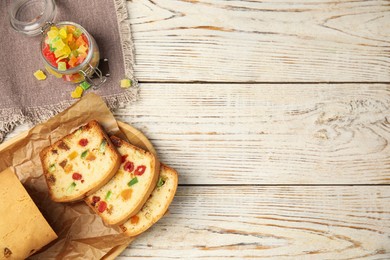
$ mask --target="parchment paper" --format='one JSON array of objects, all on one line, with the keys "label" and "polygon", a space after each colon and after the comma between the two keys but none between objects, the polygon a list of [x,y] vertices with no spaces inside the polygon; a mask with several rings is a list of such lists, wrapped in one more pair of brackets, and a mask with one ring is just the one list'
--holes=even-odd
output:
[{"label": "parchment paper", "polygon": [[28,132],[27,137],[8,146],[0,152],[0,172],[11,166],[48,222],[57,234],[59,238],[31,257],[31,259],[99,259],[103,257],[111,250],[117,246],[128,244],[135,238],[129,238],[121,234],[119,228],[105,226],[100,217],[93,213],[84,202],[68,203],[56,203],[50,200],[45,180],[42,174],[39,152],[44,148],[77,128],[93,119],[97,120],[105,129],[108,134],[114,134],[122,138],[126,137],[120,131],[114,117],[100,97],[92,93],[83,97],[80,101],[44,123],[37,125]]}]

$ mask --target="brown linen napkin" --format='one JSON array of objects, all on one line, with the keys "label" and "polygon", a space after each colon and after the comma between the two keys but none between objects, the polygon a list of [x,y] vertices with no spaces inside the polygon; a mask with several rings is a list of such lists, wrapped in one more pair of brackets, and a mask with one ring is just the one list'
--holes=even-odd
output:
[{"label": "brown linen napkin", "polygon": [[[12,0],[0,1],[0,9],[3,14],[0,18],[1,37],[0,42],[2,53],[0,59],[0,143],[15,126],[25,122],[37,123],[47,119],[60,112],[76,101],[69,95],[74,89],[76,85],[64,81],[46,73],[48,77],[43,81],[36,80],[33,74],[36,70],[41,69],[45,71],[40,55],[40,46],[41,36],[30,37],[15,31],[11,28],[7,13]],[[104,84],[97,90],[87,90],[102,96],[111,110],[117,108],[119,104],[130,102],[136,100],[138,93],[138,85],[133,73],[133,46],[126,4],[126,0],[99,0],[85,1],[71,0],[57,1],[57,14],[55,22],[70,21],[80,24],[94,37],[100,49],[101,57],[109,59],[110,76]],[[122,78],[130,78],[133,82],[133,87],[127,90],[121,89],[119,83]]]}]

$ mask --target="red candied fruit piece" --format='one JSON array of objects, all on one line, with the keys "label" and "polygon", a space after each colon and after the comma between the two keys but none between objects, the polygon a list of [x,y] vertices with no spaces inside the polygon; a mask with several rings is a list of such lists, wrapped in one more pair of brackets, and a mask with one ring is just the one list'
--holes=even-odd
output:
[{"label": "red candied fruit piece", "polygon": [[85,34],[82,34],[81,36],[84,41],[87,45],[88,47],[89,45],[89,43],[87,38]]},{"label": "red candied fruit piece", "polygon": [[46,57],[48,54],[52,54],[52,52],[50,50],[50,48],[48,44],[45,44],[43,50],[42,48],[42,52]]},{"label": "red candied fruit piece", "polygon": [[51,63],[53,66],[57,67],[57,63],[56,60],[54,53],[50,51],[50,49],[49,45],[45,44],[45,46],[42,51],[43,54],[47,61]]},{"label": "red candied fruit piece", "polygon": [[112,143],[117,147],[121,147],[122,143],[121,141],[115,138],[111,138]]},{"label": "red candied fruit piece", "polygon": [[57,67],[57,64],[56,59],[54,55],[55,54],[49,53],[51,54],[45,54],[45,56],[46,60],[54,66]]},{"label": "red candied fruit piece", "polygon": [[82,175],[78,173],[73,173],[72,178],[72,179],[77,180],[81,180],[82,179]]},{"label": "red candied fruit piece", "polygon": [[101,214],[102,213],[107,209],[107,203],[105,201],[101,201],[102,202],[99,202],[98,206],[98,210]]},{"label": "red candied fruit piece", "polygon": [[122,155],[121,158],[121,163],[124,163],[125,162],[127,157],[129,156],[127,155]]},{"label": "red candied fruit piece", "polygon": [[100,201],[100,197],[98,196],[93,196],[92,199],[93,202],[96,203]]},{"label": "red candied fruit piece", "polygon": [[88,143],[88,139],[84,138],[79,140],[79,145],[85,147]]},{"label": "red candied fruit piece", "polygon": [[132,172],[134,169],[134,164],[132,162],[128,161],[127,161],[124,166],[124,170],[129,171],[127,172]]},{"label": "red candied fruit piece", "polygon": [[142,175],[143,175],[146,169],[146,166],[142,165],[140,166],[138,166],[135,171],[135,175],[141,176]]}]

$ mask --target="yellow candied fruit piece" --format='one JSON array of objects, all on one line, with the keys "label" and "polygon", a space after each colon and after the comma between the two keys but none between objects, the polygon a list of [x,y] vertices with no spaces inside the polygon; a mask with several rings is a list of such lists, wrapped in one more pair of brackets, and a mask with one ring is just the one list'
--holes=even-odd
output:
[{"label": "yellow candied fruit piece", "polygon": [[56,52],[61,51],[65,46],[64,42],[60,39],[52,43],[52,47],[56,49]]},{"label": "yellow candied fruit piece", "polygon": [[54,26],[51,26],[50,30],[52,30],[55,31],[53,30],[58,31],[59,30],[58,27]]},{"label": "yellow candied fruit piece", "polygon": [[63,56],[68,57],[70,55],[71,51],[70,47],[68,45],[64,45],[64,47],[60,49],[55,50],[55,52],[54,53],[56,58],[62,57]]},{"label": "yellow candied fruit piece", "polygon": [[120,82],[120,87],[123,88],[128,88],[130,87],[132,83],[130,79],[122,79]]},{"label": "yellow candied fruit piece", "polygon": [[75,151],[74,151],[68,155],[68,157],[71,161],[72,160],[78,156],[78,153]]},{"label": "yellow candied fruit piece", "polygon": [[91,152],[89,153],[88,154],[86,158],[86,160],[91,161],[95,160],[96,158],[96,156]]},{"label": "yellow candied fruit piece", "polygon": [[87,53],[85,52],[89,49],[83,45],[82,45],[76,50],[80,53]]},{"label": "yellow candied fruit piece", "polygon": [[67,33],[65,28],[61,28],[58,32],[59,36],[63,39],[66,39],[67,37]]},{"label": "yellow candied fruit piece", "polygon": [[132,217],[131,217],[130,221],[131,219],[131,224],[137,224],[138,223],[140,218],[136,215],[135,215]]},{"label": "yellow candied fruit piece", "polygon": [[65,173],[70,173],[73,169],[73,168],[72,164],[67,164],[64,168]]},{"label": "yellow candied fruit piece", "polygon": [[81,86],[77,86],[73,92],[71,93],[71,97],[76,99],[81,97],[83,92],[83,90]]},{"label": "yellow candied fruit piece", "polygon": [[68,55],[62,55],[64,56],[60,56],[56,61],[57,63],[62,60],[68,57]]},{"label": "yellow candied fruit piece", "polygon": [[66,40],[68,43],[68,45],[70,41],[71,43],[73,40],[73,34],[68,34]]},{"label": "yellow candied fruit piece", "polygon": [[68,45],[66,45],[62,50],[64,53],[64,55],[65,53],[68,57],[72,51]]},{"label": "yellow candied fruit piece", "polygon": [[134,190],[130,189],[126,189],[122,191],[120,195],[121,195],[122,199],[125,201],[129,200],[131,198],[132,192]]},{"label": "yellow candied fruit piece", "polygon": [[53,39],[59,34],[58,31],[59,30],[50,30],[47,34],[49,39]]},{"label": "yellow candied fruit piece", "polygon": [[54,51],[55,57],[58,58],[63,56],[67,56],[66,55],[62,50],[63,49],[60,50],[58,49]]},{"label": "yellow candied fruit piece", "polygon": [[35,74],[33,74],[37,80],[45,80],[46,78],[46,77],[45,73],[41,70],[37,70],[37,71],[33,73]]},{"label": "yellow candied fruit piece", "polygon": [[71,25],[68,25],[67,27],[67,31],[71,34],[73,35],[73,33],[75,29],[75,27]]}]

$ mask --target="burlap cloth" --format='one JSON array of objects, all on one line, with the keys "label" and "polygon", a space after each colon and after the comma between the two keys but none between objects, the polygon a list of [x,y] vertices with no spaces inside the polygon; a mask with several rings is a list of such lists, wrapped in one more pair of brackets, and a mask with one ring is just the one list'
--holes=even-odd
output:
[{"label": "burlap cloth", "polygon": [[[44,81],[37,81],[33,75],[36,70],[44,68],[40,55],[40,46],[41,36],[30,37],[13,30],[9,23],[8,10],[12,0],[1,0],[0,5],[1,14],[0,19],[1,36],[0,41],[1,54],[0,59],[0,141],[17,125],[26,122],[37,123],[47,119],[60,112],[76,101],[70,97],[70,93],[75,88],[75,84],[68,83],[51,75]],[[97,90],[88,89],[88,92],[94,92],[103,97],[110,109],[115,109],[122,103],[134,101],[138,94],[138,84],[133,75],[133,46],[127,9],[125,0],[92,0],[88,1],[68,0],[57,0],[57,14],[55,22],[70,21],[80,24],[94,37],[100,49],[101,57],[109,59],[110,76],[104,85]],[[118,84],[122,78],[130,78],[133,82],[133,87],[127,90],[121,89]]]}]

